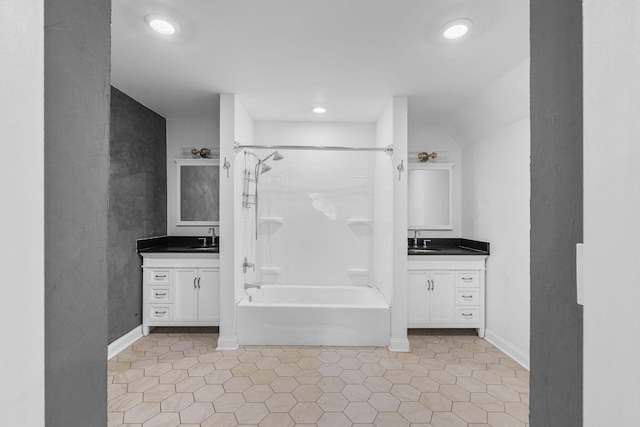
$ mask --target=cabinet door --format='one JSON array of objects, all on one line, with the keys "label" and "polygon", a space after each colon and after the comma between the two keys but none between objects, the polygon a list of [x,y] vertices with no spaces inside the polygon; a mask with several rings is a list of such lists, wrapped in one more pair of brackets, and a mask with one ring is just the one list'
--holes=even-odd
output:
[{"label": "cabinet door", "polygon": [[197,269],[175,269],[175,292],[174,315],[174,320],[178,322],[183,321],[193,321],[197,320]]},{"label": "cabinet door", "polygon": [[427,277],[428,273],[425,271],[408,271],[408,317],[407,319],[408,325],[422,325],[428,323],[427,297]]},{"label": "cabinet door", "polygon": [[430,316],[429,323],[438,324],[455,323],[455,276],[453,271],[430,271],[430,278],[433,282],[432,289],[429,293],[430,299],[429,307],[430,309]]},{"label": "cabinet door", "polygon": [[198,270],[198,320],[205,322],[219,321],[219,269],[206,269],[202,268]]}]

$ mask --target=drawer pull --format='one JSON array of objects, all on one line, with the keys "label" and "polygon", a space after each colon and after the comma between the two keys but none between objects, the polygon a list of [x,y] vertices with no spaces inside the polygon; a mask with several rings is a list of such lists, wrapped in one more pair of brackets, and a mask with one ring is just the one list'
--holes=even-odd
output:
[{"label": "drawer pull", "polygon": [[166,311],[156,311],[155,314],[158,315],[163,315],[167,313]]},{"label": "drawer pull", "polygon": [[198,277],[197,282],[197,288],[200,289],[200,277]]},{"label": "drawer pull", "polygon": [[468,281],[470,280],[473,280],[473,277],[463,277],[460,279]]},{"label": "drawer pull", "polygon": [[155,275],[155,279],[157,280],[160,279],[164,279],[168,276],[164,275]]},{"label": "drawer pull", "polygon": [[155,295],[157,297],[166,296],[167,294],[166,292],[162,293],[156,292]]},{"label": "drawer pull", "polygon": [[471,295],[462,295],[461,297],[466,299],[473,298],[473,296]]},{"label": "drawer pull", "polygon": [[474,315],[471,313],[461,313],[461,315],[465,317],[470,317]]}]

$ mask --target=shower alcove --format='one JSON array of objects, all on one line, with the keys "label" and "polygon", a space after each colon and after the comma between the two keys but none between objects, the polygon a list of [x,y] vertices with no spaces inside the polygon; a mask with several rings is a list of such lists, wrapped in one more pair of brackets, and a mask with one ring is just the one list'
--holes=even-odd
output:
[{"label": "shower alcove", "polygon": [[283,345],[388,346],[391,334],[392,264],[389,248],[392,236],[393,167],[391,146],[376,146],[376,126],[363,124],[331,126],[326,124],[322,128],[334,133],[323,138],[321,144],[313,137],[321,126],[314,124],[305,129],[303,124],[293,125],[282,131],[283,124],[257,124],[252,145],[237,143],[235,153],[235,210],[235,259],[236,269],[235,292],[237,334],[239,345]]}]

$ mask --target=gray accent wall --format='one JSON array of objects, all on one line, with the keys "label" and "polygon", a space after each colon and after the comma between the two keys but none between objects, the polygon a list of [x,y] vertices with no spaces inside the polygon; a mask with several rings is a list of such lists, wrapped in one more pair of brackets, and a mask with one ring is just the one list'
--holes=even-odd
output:
[{"label": "gray accent wall", "polygon": [[166,160],[166,119],[112,86],[111,93],[110,149],[110,176],[108,218],[108,338],[110,343],[142,324],[142,280],[141,259],[136,251],[136,239],[148,237],[165,235],[167,230],[167,183]]},{"label": "gray accent wall", "polygon": [[[107,219],[109,162],[110,21],[111,0],[93,0],[79,1],[47,0],[44,5],[45,33],[44,77],[45,87],[45,249],[45,423],[48,427],[103,426],[107,423]],[[21,141],[27,150],[29,141]]]},{"label": "gray accent wall", "polygon": [[583,239],[582,73],[582,0],[531,0],[531,260],[531,339],[530,424],[537,427],[550,426],[582,426],[583,310],[576,302],[575,244]]}]

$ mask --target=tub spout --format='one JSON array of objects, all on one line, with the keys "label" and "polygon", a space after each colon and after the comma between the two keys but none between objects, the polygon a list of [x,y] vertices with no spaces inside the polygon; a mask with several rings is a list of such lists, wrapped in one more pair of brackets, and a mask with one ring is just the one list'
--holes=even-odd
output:
[{"label": "tub spout", "polygon": [[260,289],[261,285],[260,283],[253,284],[245,282],[244,287],[245,290],[252,288]]}]

